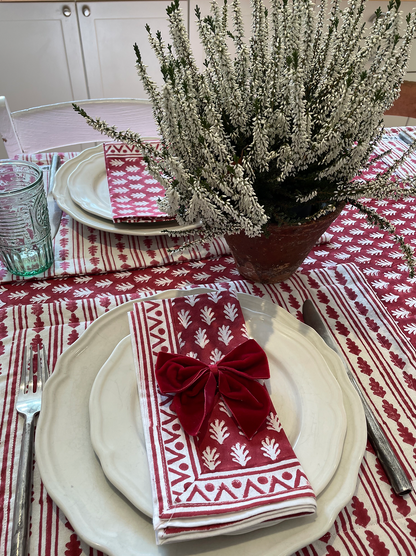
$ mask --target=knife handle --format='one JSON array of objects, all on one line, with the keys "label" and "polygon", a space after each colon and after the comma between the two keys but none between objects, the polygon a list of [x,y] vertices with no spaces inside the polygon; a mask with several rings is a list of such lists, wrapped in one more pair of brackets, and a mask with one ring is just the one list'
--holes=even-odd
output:
[{"label": "knife handle", "polygon": [[344,364],[347,368],[347,372],[350,379],[357,391],[361,399],[366,417],[368,436],[371,442],[396,494],[400,495],[404,495],[409,493],[413,490],[412,485],[401,465],[386,436],[382,430],[360,388],[354,376],[345,363]]},{"label": "knife handle", "polygon": [[414,143],[414,139],[410,136],[403,130],[398,134],[398,135],[400,139],[408,145],[412,145]]},{"label": "knife handle", "polygon": [[306,299],[302,310],[304,318],[304,322],[313,328],[333,351],[338,354],[350,380],[361,400],[366,418],[368,436],[374,448],[396,494],[403,495],[408,493],[413,490],[412,484],[408,478],[390,444],[375,416],[346,360],[338,347],[335,343],[325,324],[311,300]]},{"label": "knife handle", "polygon": [[29,543],[30,500],[31,496],[32,476],[33,442],[34,426],[33,415],[26,417],[23,431],[21,451],[19,462],[13,519],[11,547],[10,556],[26,556],[28,551]]}]

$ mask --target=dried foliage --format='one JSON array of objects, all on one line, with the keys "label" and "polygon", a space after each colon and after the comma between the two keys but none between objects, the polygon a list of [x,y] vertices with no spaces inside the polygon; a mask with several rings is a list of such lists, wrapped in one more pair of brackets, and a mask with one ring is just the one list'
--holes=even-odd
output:
[{"label": "dried foliage", "polygon": [[164,83],[160,88],[149,77],[145,63],[136,44],[137,69],[151,102],[162,140],[162,148],[157,151],[132,130],[119,131],[102,120],[90,118],[81,107],[74,106],[94,128],[114,139],[133,145],[142,151],[151,173],[166,188],[166,197],[159,202],[161,209],[185,225],[201,220],[203,239],[243,231],[250,237],[261,235],[268,221],[280,224],[304,222],[334,211],[340,203],[350,202],[367,215],[369,222],[389,231],[399,243],[409,264],[413,265],[412,252],[388,221],[361,203],[359,198],[396,199],[415,194],[414,179],[404,183],[390,178],[416,145],[410,147],[405,156],[392,167],[387,166],[371,181],[362,178],[371,154],[383,133],[383,115],[399,95],[415,30],[415,14],[409,15],[402,23],[399,0],[390,2],[385,13],[378,9],[369,28],[361,19],[367,0],[350,0],[342,11],[337,0],[323,0],[318,7],[311,0],[272,0],[269,12],[260,0],[252,0],[252,35],[246,41],[239,1],[234,0],[231,7],[212,1],[210,15],[203,17],[197,7],[196,14],[200,39],[206,56],[203,72],[197,67],[177,0],[167,8],[171,44],[165,44],[160,32],[153,33],[147,25],[149,40],[159,60]]}]

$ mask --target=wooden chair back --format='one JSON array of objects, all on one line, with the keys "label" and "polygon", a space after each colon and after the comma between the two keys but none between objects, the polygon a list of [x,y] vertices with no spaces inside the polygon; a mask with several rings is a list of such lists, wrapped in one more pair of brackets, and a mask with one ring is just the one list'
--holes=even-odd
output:
[{"label": "wooden chair back", "polygon": [[[81,115],[74,111],[71,102],[67,102],[36,107],[18,111],[10,112],[5,96],[0,96],[0,135],[4,143],[8,157],[12,158],[17,154],[42,152],[80,144],[97,143],[110,139],[90,127]],[[111,126],[115,125],[119,131],[130,129],[141,134],[144,139],[158,137],[159,134],[153,116],[151,103],[147,100],[141,99],[115,98],[113,99],[99,99],[75,101],[79,105],[92,117],[99,117],[107,122]]]}]

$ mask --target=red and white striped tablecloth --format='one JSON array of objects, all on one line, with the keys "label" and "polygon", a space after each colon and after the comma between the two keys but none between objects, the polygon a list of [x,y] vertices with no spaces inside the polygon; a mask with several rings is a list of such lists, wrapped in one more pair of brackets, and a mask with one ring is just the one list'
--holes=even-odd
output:
[{"label": "red and white striped tablecloth", "polygon": [[[40,279],[61,276],[71,276],[111,272],[198,260],[208,257],[221,255],[229,253],[228,247],[222,238],[193,245],[191,248],[174,252],[168,251],[181,244],[183,238],[172,238],[168,236],[133,236],[101,231],[78,222],[68,215],[63,213],[60,226],[57,234],[53,241],[54,264],[44,273],[35,278]],[[53,154],[49,153],[22,155],[19,158],[33,162],[41,166],[51,164]],[[8,272],[0,261],[0,283],[14,280],[24,282],[25,278],[13,276]],[[75,157],[78,153],[61,153],[60,156],[63,163]],[[48,177],[48,172],[44,171],[44,178],[47,183]],[[191,241],[195,236],[187,236]]]},{"label": "red and white striped tablecloth", "polygon": [[[89,323],[120,303],[156,291],[233,280],[240,291],[270,299],[301,319],[301,303],[307,296],[314,301],[334,335],[336,341],[353,368],[358,380],[411,479],[416,480],[416,326],[414,316],[416,304],[416,279],[410,279],[398,248],[388,235],[368,226],[355,209],[347,207],[328,231],[332,237],[330,242],[314,248],[299,271],[288,281],[274,286],[263,286],[241,280],[224,242],[220,241],[187,254],[179,261],[166,254],[166,242],[155,238],[134,238],[101,232],[76,223],[65,214],[61,230],[55,241],[56,266],[46,275],[36,279],[11,281],[11,277],[3,272],[0,287],[0,454],[2,461],[0,480],[0,556],[9,554],[12,516],[22,425],[14,408],[21,363],[16,356],[24,343],[45,343],[52,370],[60,354],[81,336]],[[391,556],[416,554],[416,496],[399,497],[394,494],[369,443],[352,500],[341,512],[330,530],[320,539],[298,552],[296,556]],[[54,504],[45,491],[35,462],[33,483],[30,556],[97,556],[101,554],[80,540],[63,514]],[[416,200],[412,197],[404,202],[368,202],[391,220],[412,246],[416,242]],[[392,148],[391,157],[397,157],[405,146],[393,137],[385,143]],[[416,173],[416,157],[404,167],[404,172]],[[49,163],[50,155],[33,155],[35,159]],[[236,551],[242,549],[241,538],[236,538]]]},{"label": "red and white striped tablecloth", "polygon": [[[320,269],[305,273],[299,272],[286,282],[270,287],[236,280],[238,290],[262,297],[267,296],[300,319],[301,302],[307,297],[313,300],[328,324],[345,356],[350,362],[362,387],[410,477],[415,481],[416,441],[415,415],[416,411],[416,351],[368,284],[364,276],[355,266],[346,264],[327,269]],[[20,371],[20,361],[15,357],[24,343],[44,343],[48,352],[50,367],[54,367],[57,357],[80,336],[91,321],[125,300],[139,296],[140,291],[126,294],[11,306],[0,310],[0,374],[1,394],[4,401],[0,435],[0,448],[3,461],[1,499],[2,516],[0,536],[5,555],[10,542],[10,524],[13,506],[13,488],[16,478],[22,424],[13,408]],[[352,500],[340,514],[328,533],[298,554],[307,555],[412,555],[416,554],[416,498],[414,494],[402,498],[395,495],[390,486],[372,448],[368,445]],[[65,518],[45,492],[35,464],[34,487],[32,499],[31,554],[77,556],[98,554],[78,538]],[[215,270],[210,277],[215,280]]]}]

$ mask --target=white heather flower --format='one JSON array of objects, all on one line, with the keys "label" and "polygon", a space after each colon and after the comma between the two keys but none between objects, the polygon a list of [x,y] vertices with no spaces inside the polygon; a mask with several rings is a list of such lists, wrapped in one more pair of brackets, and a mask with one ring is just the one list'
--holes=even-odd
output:
[{"label": "white heather flower", "polygon": [[[359,179],[383,133],[382,118],[399,94],[416,28],[414,12],[402,26],[398,3],[390,2],[384,14],[379,8],[370,26],[361,22],[366,0],[349,0],[343,10],[338,0],[322,0],[317,7],[312,0],[271,0],[267,14],[262,0],[252,0],[252,33],[248,42],[245,37],[239,0],[232,0],[231,8],[212,1],[209,16],[196,9],[197,25],[206,60],[203,72],[197,68],[178,0],[167,7],[171,45],[167,45],[158,31],[153,36],[148,26],[149,41],[159,61],[164,81],[160,88],[151,78],[136,46],[137,70],[152,106],[161,137],[161,148],[157,149],[141,140],[140,135],[130,130],[120,132],[102,120],[90,118],[82,109],[78,109],[91,126],[112,138],[137,147],[143,154],[151,176],[163,185],[167,193],[158,206],[182,225],[202,221],[201,236],[205,241],[224,234],[244,231],[249,238],[261,234],[264,226],[271,217],[278,223],[307,221],[333,211],[340,202],[352,202],[372,223],[388,229],[388,222],[364,210],[358,200],[364,197],[397,199],[415,194],[415,177],[403,177],[402,183],[391,179],[416,146],[412,145],[400,160],[388,164],[370,180]],[[313,213],[304,219],[292,212],[302,203],[313,205]],[[391,232],[404,251],[402,240]],[[172,230],[171,235],[186,235]]]}]

